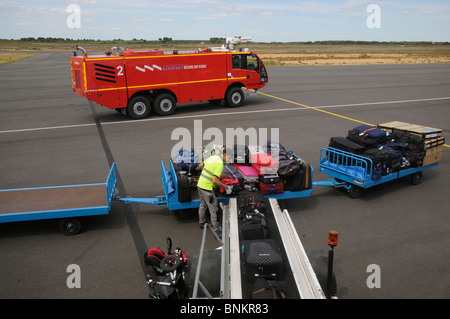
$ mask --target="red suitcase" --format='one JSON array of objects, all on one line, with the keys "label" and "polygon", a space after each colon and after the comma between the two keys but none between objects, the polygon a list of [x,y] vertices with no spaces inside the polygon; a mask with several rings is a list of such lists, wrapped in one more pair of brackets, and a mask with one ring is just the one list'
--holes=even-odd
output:
[{"label": "red suitcase", "polygon": [[252,166],[258,173],[260,175],[276,174],[278,170],[278,163],[271,155],[267,153],[262,153],[264,154],[255,154],[251,155],[251,159],[250,161]]},{"label": "red suitcase", "polygon": [[260,180],[259,185],[259,192],[265,195],[270,194],[276,194],[283,193],[284,191],[284,189],[283,182],[281,181],[277,183],[268,184],[262,183]]}]

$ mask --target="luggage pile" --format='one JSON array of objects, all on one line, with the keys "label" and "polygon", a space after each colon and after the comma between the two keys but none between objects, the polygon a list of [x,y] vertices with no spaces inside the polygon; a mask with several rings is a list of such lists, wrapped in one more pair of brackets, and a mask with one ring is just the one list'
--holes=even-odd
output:
[{"label": "luggage pile", "polygon": [[411,153],[417,152],[424,153],[421,165],[426,166],[436,162],[440,162],[442,158],[443,144],[445,144],[445,139],[442,135],[442,129],[433,128],[404,122],[395,121],[390,123],[379,124],[378,127],[390,133],[397,140],[406,142],[410,146],[412,143],[414,146],[414,141],[418,139],[423,140],[423,146],[419,145],[420,149],[414,150],[416,149],[407,150]]},{"label": "luggage pile", "polygon": [[[179,202],[189,202],[192,200],[192,196],[191,191],[196,189],[196,187],[201,171],[196,169],[201,160],[201,152],[200,154],[193,149],[185,149],[181,148],[172,156],[171,160],[174,168],[177,175],[177,184],[178,198]],[[173,187],[173,183],[169,186]]]},{"label": "luggage pile", "polygon": [[[284,189],[282,181],[278,173],[278,161],[269,153],[265,151],[259,146],[234,145],[233,150],[233,160],[232,169],[235,169],[234,174],[235,178],[242,181],[240,190],[253,191],[258,191],[264,194],[272,194],[283,193]],[[224,169],[225,175],[228,175],[225,170],[229,170],[230,165],[226,165]],[[234,191],[232,195],[235,195]]]},{"label": "luggage pile", "polygon": [[[288,191],[300,191],[312,188],[312,175],[311,166],[302,160],[291,151],[287,151],[281,144],[268,142],[261,147],[259,146],[233,145],[233,163],[225,165],[220,180],[223,184],[232,186],[232,193],[227,195],[225,190],[221,188],[215,188],[216,195],[220,197],[227,196],[237,196],[240,191],[257,191],[264,195],[279,194]],[[181,202],[188,202],[192,200],[191,191],[196,189],[201,170],[197,169],[198,163],[200,163],[202,154],[191,149],[179,149],[171,159],[177,175],[177,180],[178,200]]]},{"label": "luggage pile", "polygon": [[372,171],[372,180],[377,180],[388,174],[412,167],[425,166],[441,160],[442,154],[442,146],[445,142],[445,138],[441,137],[442,130],[436,129],[400,122],[391,122],[389,123],[381,124],[376,127],[368,125],[362,125],[349,130],[347,137],[331,137],[329,147],[334,148],[371,159],[373,164]]},{"label": "luggage pile", "polygon": [[261,193],[252,191],[241,191],[238,196],[237,201],[239,213],[239,221],[241,270],[243,277],[248,284],[252,285],[251,298],[260,299],[287,299],[288,295],[282,281],[283,275],[283,257],[280,249],[272,238],[268,228],[268,218],[269,211],[267,201]]},{"label": "luggage pile", "polygon": [[198,162],[197,156],[195,153],[194,149],[179,149],[175,155],[173,156],[172,161],[176,171],[183,172],[183,174],[191,175],[195,174],[196,168],[198,165],[199,160]]},{"label": "luggage pile", "polygon": [[[275,194],[284,192],[284,186],[282,181],[278,173],[278,167],[279,163],[269,152],[265,151],[262,147],[256,146],[248,146],[250,166],[253,171],[253,176],[257,176],[257,187],[262,194]],[[240,168],[245,170],[244,166]]]},{"label": "luggage pile", "polygon": [[[281,144],[268,142],[263,146],[252,146],[234,145],[234,152],[233,165],[226,165],[222,174],[221,180],[224,184],[233,186],[233,190],[232,197],[242,190],[251,191],[258,191],[263,195],[283,193],[285,191],[298,191],[312,188],[312,181],[311,166],[307,163],[303,161],[292,152],[285,149]],[[220,190],[220,194],[224,194],[224,190]]]}]

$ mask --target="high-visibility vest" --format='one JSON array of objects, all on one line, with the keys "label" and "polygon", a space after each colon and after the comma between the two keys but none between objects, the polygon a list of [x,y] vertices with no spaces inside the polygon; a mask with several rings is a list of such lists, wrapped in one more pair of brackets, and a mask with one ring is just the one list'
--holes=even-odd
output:
[{"label": "high-visibility vest", "polygon": [[214,176],[220,179],[224,166],[223,160],[220,156],[216,155],[211,155],[208,159],[204,161],[204,166],[198,181],[197,187],[205,190],[212,191],[214,186],[212,181]]}]

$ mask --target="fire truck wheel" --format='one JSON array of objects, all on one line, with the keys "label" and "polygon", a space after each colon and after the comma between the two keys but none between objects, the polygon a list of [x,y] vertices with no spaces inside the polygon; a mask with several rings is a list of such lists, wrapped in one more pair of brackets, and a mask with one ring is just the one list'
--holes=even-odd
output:
[{"label": "fire truck wheel", "polygon": [[145,118],[149,116],[151,111],[150,104],[149,100],[146,97],[142,96],[135,96],[129,101],[127,109],[129,116],[134,119],[141,119]]},{"label": "fire truck wheel", "polygon": [[153,103],[153,108],[156,113],[161,116],[166,116],[171,115],[175,113],[176,105],[176,101],[174,97],[171,94],[167,93],[162,93],[156,97]]},{"label": "fire truck wheel", "polygon": [[235,87],[228,90],[226,97],[226,102],[227,106],[232,107],[239,107],[243,105],[245,97],[243,92],[241,88],[237,87]]}]

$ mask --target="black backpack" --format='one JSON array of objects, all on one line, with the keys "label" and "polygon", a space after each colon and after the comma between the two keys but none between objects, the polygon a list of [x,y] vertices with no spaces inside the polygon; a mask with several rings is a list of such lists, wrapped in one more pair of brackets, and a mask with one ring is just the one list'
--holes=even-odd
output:
[{"label": "black backpack", "polygon": [[238,205],[239,213],[239,218],[243,218],[245,215],[255,213],[255,210],[267,217],[267,209],[264,196],[261,193],[257,192],[245,191],[241,191],[238,195],[237,201]]},{"label": "black backpack", "polygon": [[240,233],[243,240],[266,239],[268,234],[268,224],[266,218],[263,214],[259,213],[250,213],[252,214],[247,214],[243,216],[240,226]]}]

